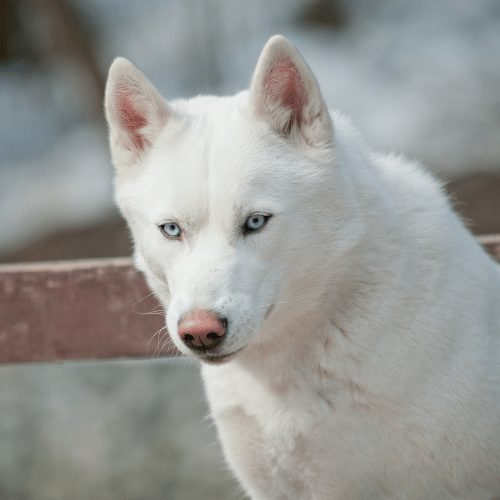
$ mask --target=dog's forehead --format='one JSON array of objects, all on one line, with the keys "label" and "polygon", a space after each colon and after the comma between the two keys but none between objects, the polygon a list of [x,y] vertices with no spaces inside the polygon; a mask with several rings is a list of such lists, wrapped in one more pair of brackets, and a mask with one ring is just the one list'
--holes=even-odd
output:
[{"label": "dog's forehead", "polygon": [[179,114],[185,117],[181,126],[176,130],[169,130],[167,126],[155,145],[143,169],[136,179],[135,193],[141,198],[145,197],[155,217],[162,218],[164,214],[177,213],[196,218],[201,214],[215,211],[233,215],[235,210],[244,210],[246,205],[258,204],[260,200],[272,198],[279,180],[276,167],[273,163],[274,153],[269,158],[269,148],[262,145],[266,130],[259,136],[259,129],[247,116],[241,98],[205,98],[182,102],[177,105]]}]

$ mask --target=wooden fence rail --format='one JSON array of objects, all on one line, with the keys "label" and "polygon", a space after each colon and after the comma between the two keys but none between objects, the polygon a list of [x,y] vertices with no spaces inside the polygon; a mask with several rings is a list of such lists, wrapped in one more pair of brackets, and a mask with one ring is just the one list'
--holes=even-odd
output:
[{"label": "wooden fence rail", "polygon": [[[0,265],[0,363],[134,357],[150,357],[157,354],[165,340],[159,334],[155,336],[164,324],[164,318],[156,300],[150,293],[141,275],[134,269],[130,260],[125,258],[4,265]],[[174,355],[174,350],[162,348],[162,355]],[[158,347],[158,339],[163,341]]]},{"label": "wooden fence rail", "polygon": [[[132,266],[129,258],[81,261],[68,261],[40,263],[0,265],[0,363],[43,362],[93,359],[146,358],[154,356],[174,356],[179,354],[171,345],[164,327],[164,316],[156,300],[150,293],[142,277]],[[500,235],[482,236],[479,241],[500,262]]]}]

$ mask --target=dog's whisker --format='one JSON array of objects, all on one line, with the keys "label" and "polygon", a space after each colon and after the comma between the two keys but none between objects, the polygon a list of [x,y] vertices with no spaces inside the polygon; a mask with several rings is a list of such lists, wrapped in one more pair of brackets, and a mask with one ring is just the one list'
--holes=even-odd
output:
[{"label": "dog's whisker", "polygon": [[154,292],[150,292],[150,293],[133,303],[131,305],[132,308],[138,304],[142,302],[147,299],[153,295],[154,295]]},{"label": "dog's whisker", "polygon": [[[160,338],[159,337],[162,331],[166,329],[166,325],[164,325],[152,335],[148,342],[147,347],[147,353],[149,353],[151,344],[155,338],[156,337]],[[156,348],[155,350],[152,355],[154,355],[156,352]]]},{"label": "dog's whisker", "polygon": [[147,312],[138,312],[136,313],[145,316],[153,315],[161,316],[165,316],[165,314],[164,312],[156,311],[151,311]]},{"label": "dog's whisker", "polygon": [[175,345],[168,331],[168,329],[165,329],[163,333],[161,335],[158,340],[157,350],[157,354],[160,355],[163,353],[165,348],[171,348],[176,349]]},{"label": "dog's whisker", "polygon": [[160,347],[159,352],[160,354],[164,353],[164,351],[167,347],[169,350],[174,349],[175,349],[175,345],[168,332],[169,331],[166,331],[163,337],[164,338],[163,342]]}]

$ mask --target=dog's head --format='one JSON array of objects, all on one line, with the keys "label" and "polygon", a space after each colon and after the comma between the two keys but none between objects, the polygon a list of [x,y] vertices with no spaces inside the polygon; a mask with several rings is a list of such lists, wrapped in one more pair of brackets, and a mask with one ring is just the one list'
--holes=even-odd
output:
[{"label": "dog's head", "polygon": [[352,204],[346,203],[348,187],[335,158],[333,126],[315,78],[297,50],[282,36],[274,36],[265,46],[257,64],[249,91],[230,97],[207,97],[165,102],[148,80],[127,59],[117,59],[111,67],[106,92],[106,113],[109,125],[112,156],[116,171],[116,199],[133,235],[136,262],[166,309],[168,331],[180,351],[198,354],[206,362],[222,362],[250,344],[266,343],[272,334],[264,325],[285,314],[288,318],[314,307],[331,278],[325,271],[331,260],[353,237]]}]

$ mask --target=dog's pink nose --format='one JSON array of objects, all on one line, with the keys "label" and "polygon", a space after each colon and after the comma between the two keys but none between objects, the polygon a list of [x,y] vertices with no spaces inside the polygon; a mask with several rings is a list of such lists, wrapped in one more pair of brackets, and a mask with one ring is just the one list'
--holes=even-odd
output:
[{"label": "dog's pink nose", "polygon": [[215,313],[204,310],[194,310],[184,315],[179,322],[178,327],[178,332],[181,339],[190,349],[197,351],[205,351],[213,349],[221,344],[224,338],[226,329],[226,320],[217,316]]}]

